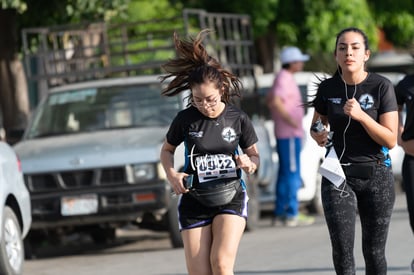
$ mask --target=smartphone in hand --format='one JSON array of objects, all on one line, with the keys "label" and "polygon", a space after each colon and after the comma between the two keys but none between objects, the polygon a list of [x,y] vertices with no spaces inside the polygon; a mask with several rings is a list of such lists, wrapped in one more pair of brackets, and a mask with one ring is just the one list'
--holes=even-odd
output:
[{"label": "smartphone in hand", "polygon": [[193,175],[188,175],[190,176],[185,177],[183,180],[184,187],[187,189],[191,189],[192,188],[193,180]]}]

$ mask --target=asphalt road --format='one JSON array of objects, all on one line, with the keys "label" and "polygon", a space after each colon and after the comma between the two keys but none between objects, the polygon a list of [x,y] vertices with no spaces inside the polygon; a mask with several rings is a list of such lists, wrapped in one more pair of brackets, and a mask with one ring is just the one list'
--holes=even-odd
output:
[{"label": "asphalt road", "polygon": [[[101,246],[93,245],[88,238],[80,236],[71,236],[63,245],[56,247],[46,246],[39,250],[38,259],[26,260],[24,274],[33,275],[114,275],[182,275],[186,274],[183,249],[171,249],[167,233],[131,229],[119,230],[117,241],[109,246]],[[317,217],[317,222],[311,226],[294,228],[271,227],[269,217],[263,216],[259,228],[253,232],[246,232],[241,242],[235,270],[235,274],[250,275],[256,274],[261,275],[278,274],[295,275],[310,274],[321,275],[334,274],[331,258],[331,253],[327,229],[323,217]],[[398,193],[390,230],[387,248],[388,274],[393,275],[412,274],[409,267],[411,261],[414,257],[414,238],[409,227],[404,194]],[[358,224],[355,248],[355,254],[357,266],[357,274],[365,274],[361,248],[361,238],[360,229]]]}]

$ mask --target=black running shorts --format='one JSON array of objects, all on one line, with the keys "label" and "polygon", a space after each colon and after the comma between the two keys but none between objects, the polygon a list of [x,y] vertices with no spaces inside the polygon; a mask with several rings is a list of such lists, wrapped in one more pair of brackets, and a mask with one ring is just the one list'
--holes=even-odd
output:
[{"label": "black running shorts", "polygon": [[195,198],[188,194],[184,194],[182,195],[178,205],[179,225],[180,230],[188,229],[205,226],[211,224],[213,220],[216,215],[225,214],[230,214],[237,215],[243,217],[247,220],[247,204],[248,198],[246,190],[240,190],[235,196],[232,201],[228,204],[222,206],[214,207],[207,207],[198,202]]}]

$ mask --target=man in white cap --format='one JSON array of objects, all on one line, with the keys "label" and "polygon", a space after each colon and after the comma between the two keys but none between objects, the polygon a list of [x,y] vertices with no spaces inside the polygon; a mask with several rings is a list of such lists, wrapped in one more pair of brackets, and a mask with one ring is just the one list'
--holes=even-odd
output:
[{"label": "man in white cap", "polygon": [[312,224],[315,219],[299,213],[299,203],[297,197],[297,193],[302,183],[300,172],[300,156],[302,140],[304,133],[302,125],[302,121],[304,116],[304,108],[299,88],[294,79],[294,73],[303,70],[304,62],[309,61],[309,56],[303,53],[296,47],[289,46],[282,49],[280,59],[282,65],[282,69],[275,77],[273,85],[267,95],[267,101],[274,123],[274,132],[276,140],[276,149],[279,156],[279,167],[276,185],[276,195],[275,206],[273,215],[272,224],[279,223],[291,227]]}]

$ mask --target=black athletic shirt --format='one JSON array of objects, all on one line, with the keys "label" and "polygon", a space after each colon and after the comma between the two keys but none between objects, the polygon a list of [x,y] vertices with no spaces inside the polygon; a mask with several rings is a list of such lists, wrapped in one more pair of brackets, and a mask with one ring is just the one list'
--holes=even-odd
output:
[{"label": "black athletic shirt", "polygon": [[405,141],[409,140],[414,139],[414,74],[412,75],[407,75],[404,79],[400,81],[396,87],[396,93],[397,101],[398,105],[406,105],[406,117],[404,125],[404,130],[401,137]]},{"label": "black athletic shirt", "polygon": [[[179,112],[173,121],[166,136],[168,143],[174,146],[177,146],[184,142],[185,148],[185,173],[197,175],[203,167],[209,169],[213,170],[217,173],[227,173],[227,162],[233,161],[229,167],[235,171],[237,179],[241,177],[240,169],[235,169],[234,155],[238,154],[238,145],[242,149],[248,148],[258,141],[254,128],[247,114],[233,105],[226,104],[225,108],[219,117],[213,119],[205,116],[192,106]],[[196,165],[200,162],[200,158],[206,162],[207,167]],[[217,179],[221,175],[215,174],[210,178]],[[222,167],[218,169],[216,161],[219,161]],[[199,183],[199,178],[195,176],[195,183]],[[210,159],[209,156],[220,156]]]},{"label": "black athletic shirt", "polygon": [[379,116],[384,113],[398,110],[394,89],[392,83],[386,78],[374,73],[369,73],[365,80],[357,85],[346,85],[340,76],[336,73],[333,77],[320,82],[314,104],[316,111],[323,116],[327,116],[330,126],[330,130],[334,132],[333,137],[333,141],[334,147],[339,158],[342,153],[345,145],[345,150],[341,160],[340,158],[341,163],[354,163],[371,162],[380,160],[387,166],[391,165],[388,153],[389,149],[377,144],[368,134],[360,123],[352,119],[344,137],[344,132],[349,120],[349,116],[345,115],[343,109],[345,103],[348,98],[355,97],[360,104],[362,110],[364,111],[377,122],[379,121]]}]

